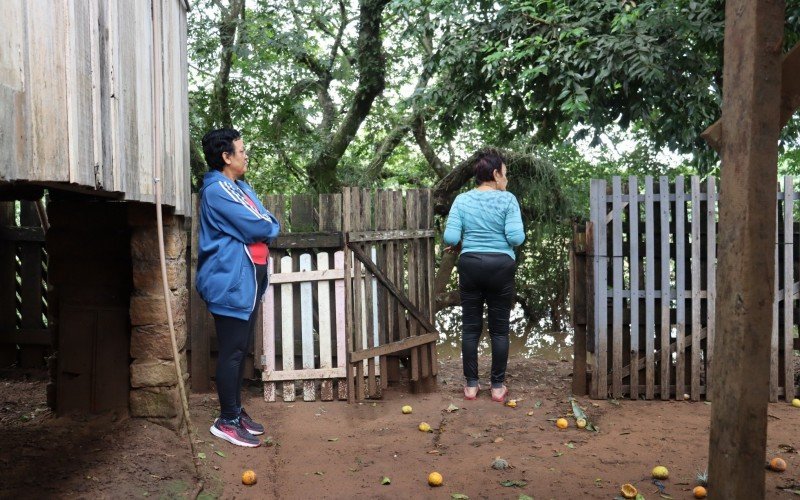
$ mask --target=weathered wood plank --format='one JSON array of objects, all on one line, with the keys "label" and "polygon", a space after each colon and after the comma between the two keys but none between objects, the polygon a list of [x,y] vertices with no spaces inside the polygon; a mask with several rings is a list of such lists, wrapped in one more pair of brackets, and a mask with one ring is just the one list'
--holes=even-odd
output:
[{"label": "weathered wood plank", "polygon": [[698,402],[701,396],[700,391],[701,379],[700,381],[702,343],[699,334],[701,327],[701,300],[700,296],[701,286],[701,222],[700,181],[699,176],[692,176],[690,182],[692,210],[691,229],[692,233],[691,250],[691,285],[692,289],[691,304],[691,399]]},{"label": "weathered wood plank", "polygon": [[[639,212],[638,202],[631,202],[629,206],[629,234],[630,256],[629,262],[630,282],[630,288],[632,292],[639,292],[639,241]],[[632,319],[630,323],[630,359],[636,359],[639,354],[639,300],[637,296],[632,296],[630,300],[630,315]],[[630,385],[634,390],[629,394],[632,399],[638,399],[639,395],[635,389],[639,387],[639,369],[630,372]],[[629,195],[637,195],[639,190],[636,176],[630,176],[628,184]]]},{"label": "weathered wood plank", "polygon": [[686,350],[685,340],[686,326],[686,295],[685,291],[686,277],[685,218],[685,207],[684,180],[683,176],[677,176],[675,180],[675,211],[674,216],[675,220],[676,276],[676,330],[678,343],[676,353],[676,377],[675,381],[676,391],[675,399],[682,399],[685,392],[686,364],[685,354]]},{"label": "weathered wood plank", "polygon": [[[707,216],[707,226],[706,233],[707,243],[706,248],[707,252],[706,257],[707,264],[706,275],[707,286],[706,291],[707,296],[706,307],[707,350],[706,375],[706,387],[712,387],[713,371],[713,361],[715,334],[716,264],[717,260],[716,247],[716,213],[717,202],[716,183],[714,177],[709,177],[706,182],[706,189],[708,200],[706,208]],[[711,396],[707,393],[707,399]]]},{"label": "weathered wood plank", "polygon": [[425,345],[432,342],[435,343],[438,337],[438,333],[423,333],[423,334],[411,337],[386,345],[379,346],[363,350],[352,354],[352,360],[356,361],[368,359],[372,357],[395,353],[407,349]]},{"label": "weathered wood plank", "polygon": [[595,300],[595,338],[596,362],[593,380],[597,379],[595,397],[605,399],[608,393],[608,345],[607,300],[607,274],[608,264],[606,215],[607,217],[606,190],[606,182],[602,180],[592,181],[595,195],[595,217],[593,217],[593,223],[596,253],[594,259],[595,268],[594,272],[595,280],[594,288]]},{"label": "weathered wood plank", "polygon": [[645,328],[646,332],[645,341],[645,398],[649,400],[654,398],[655,385],[654,380],[655,371],[654,350],[655,326],[655,270],[656,266],[654,248],[655,235],[654,228],[654,223],[656,216],[654,209],[654,201],[653,180],[652,176],[645,176],[645,254],[646,258],[645,277]]},{"label": "weathered wood plank", "polygon": [[[373,300],[373,279],[369,272],[365,272],[363,284],[364,288],[363,305],[363,309],[364,313],[363,318],[364,324],[363,333],[365,342],[363,344],[365,348],[371,348],[375,346],[375,338]],[[362,209],[362,229],[374,229],[374,223],[372,215],[372,199],[370,191],[363,189],[361,191]],[[377,397],[378,392],[375,357],[367,359],[367,392],[370,398]],[[371,253],[371,245],[367,245],[362,242],[361,249],[371,257],[371,261],[374,262],[374,257]]]},{"label": "weathered wood plank", "polygon": [[[428,317],[430,322],[435,326],[435,282],[436,274],[434,253],[435,251],[435,241],[432,235],[429,239],[424,240],[426,244],[425,257],[427,261],[428,281]],[[433,193],[431,189],[425,190],[426,201],[424,208],[423,228],[432,229],[434,224],[433,203]],[[431,369],[431,375],[436,378],[439,370],[437,346],[435,342],[429,345]],[[429,389],[433,390],[437,382],[433,378],[432,385]]]},{"label": "weathered wood plank", "polygon": [[795,377],[793,344],[794,336],[793,295],[792,291],[794,278],[793,236],[794,230],[794,203],[793,180],[792,176],[784,176],[784,191],[785,195],[784,208],[784,223],[783,232],[784,236],[783,287],[784,292],[783,297],[784,301],[783,346],[784,386],[787,401],[791,402],[795,393]]},{"label": "weathered wood plank", "polygon": [[[348,402],[353,403],[356,399],[354,374],[350,359],[350,354],[356,347],[353,341],[354,333],[353,281],[352,276],[353,263],[352,250],[349,245],[344,247],[345,293],[345,335],[346,347],[345,351],[346,357],[345,363],[347,376],[347,386]],[[342,229],[345,234],[352,229],[351,220],[353,216],[352,211],[352,205],[353,189],[346,186],[343,190],[343,225]]]},{"label": "weathered wood plank", "polygon": [[270,249],[293,249],[297,248],[301,249],[324,248],[341,248],[343,244],[342,235],[340,231],[321,231],[296,234],[286,234],[278,236],[274,242],[270,245]]},{"label": "weathered wood plank", "polygon": [[660,284],[662,295],[660,302],[661,308],[661,338],[660,383],[661,389],[660,398],[666,401],[670,396],[669,389],[670,385],[671,359],[669,352],[669,345],[671,333],[670,314],[670,301],[663,298],[663,292],[670,289],[670,222],[669,183],[667,177],[660,177],[659,181],[660,221],[660,227],[661,273]]},{"label": "weathered wood plank", "polygon": [[622,398],[621,387],[622,383],[621,372],[623,364],[622,357],[623,353],[622,308],[623,268],[622,225],[621,178],[615,175],[612,180],[612,288],[612,301],[613,311],[612,316],[613,340],[612,363],[612,392],[614,398]]},{"label": "weathered wood plank", "polygon": [[356,231],[348,233],[348,240],[351,242],[367,242],[395,240],[424,239],[434,237],[435,233],[434,229],[426,229],[421,228],[417,229],[391,230],[382,230]]},{"label": "weathered wood plank", "polygon": [[[775,227],[774,264],[776,272],[773,285],[772,320],[770,342],[770,365],[769,388],[769,397],[771,402],[777,402],[778,398],[778,392],[780,385],[779,374],[779,303],[781,298],[779,292],[779,277],[778,273],[779,265],[779,240],[780,234],[778,229],[780,217],[780,204],[776,202],[775,213],[775,219],[774,223]],[[780,191],[780,185],[777,185],[777,191]]]}]

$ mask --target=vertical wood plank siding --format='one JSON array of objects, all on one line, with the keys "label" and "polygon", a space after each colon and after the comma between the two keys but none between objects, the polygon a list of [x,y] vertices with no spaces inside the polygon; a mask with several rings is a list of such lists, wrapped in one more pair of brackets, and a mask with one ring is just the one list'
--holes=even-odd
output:
[{"label": "vertical wood plank siding", "polygon": [[[154,202],[153,169],[156,157],[163,162],[162,184],[164,204],[174,206],[177,214],[190,216],[192,209],[189,184],[189,151],[186,10],[182,0],[145,1],[113,0],[89,0],[74,2],[47,0],[34,2],[16,0],[5,3],[0,25],[2,39],[13,37],[13,48],[0,60],[0,130],[13,132],[0,135],[0,147],[11,158],[3,172],[4,180],[55,183],[114,193],[127,200]],[[154,95],[152,83],[156,74],[160,74],[164,83],[161,95]],[[161,151],[153,151],[153,130],[161,134]],[[163,127],[155,127],[154,108],[162,117]],[[160,43],[155,60],[153,43]]]}]

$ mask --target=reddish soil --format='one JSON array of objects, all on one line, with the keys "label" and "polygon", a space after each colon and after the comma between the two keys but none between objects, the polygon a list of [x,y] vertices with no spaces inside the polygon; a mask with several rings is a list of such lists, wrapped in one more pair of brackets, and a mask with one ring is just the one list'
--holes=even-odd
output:
[{"label": "reddish soil", "polygon": [[[508,385],[519,403],[515,409],[492,402],[484,390],[477,401],[462,400],[459,360],[443,360],[437,393],[412,395],[402,387],[391,388],[380,401],[351,405],[341,402],[264,403],[257,387],[249,387],[246,402],[249,413],[265,422],[274,445],[245,450],[215,439],[206,431],[216,412],[216,397],[209,393],[191,396],[192,418],[198,428],[205,488],[200,498],[449,498],[456,492],[474,499],[519,498],[522,493],[535,498],[614,498],[624,482],[634,483],[647,498],[660,498],[657,486],[649,479],[649,471],[657,464],[668,466],[671,477],[662,484],[672,498],[690,498],[696,472],[706,467],[710,405],[700,402],[593,401],[583,397],[578,400],[600,432],[595,433],[571,427],[563,431],[556,428],[552,419],[569,414],[570,363],[511,358]],[[44,407],[44,380],[0,379],[0,465],[4,471],[0,489],[1,498],[185,498],[194,492],[193,468],[186,440],[167,429],[143,421],[106,415],[95,417],[55,417]],[[768,456],[782,456],[789,466],[782,475],[766,471],[767,498],[791,498],[792,494],[777,488],[800,483],[800,433],[800,410],[783,403],[769,405]],[[250,488],[240,483],[243,470],[255,469],[259,482]],[[431,470],[443,474],[444,486],[431,489],[425,479]],[[497,471],[490,467],[496,456],[506,459],[513,468]],[[435,432],[425,434],[416,429],[421,421],[429,422]],[[414,413],[403,416],[400,408],[409,403]],[[502,486],[503,481],[516,481],[524,486]],[[392,484],[380,485],[384,475]],[[447,413],[450,404],[460,408]]]}]

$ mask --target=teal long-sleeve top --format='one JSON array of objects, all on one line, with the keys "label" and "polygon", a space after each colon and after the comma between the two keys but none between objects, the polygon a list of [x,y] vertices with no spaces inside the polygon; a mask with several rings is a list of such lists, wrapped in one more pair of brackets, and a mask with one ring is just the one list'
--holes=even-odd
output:
[{"label": "teal long-sleeve top", "polygon": [[473,189],[457,196],[450,209],[443,238],[446,245],[452,246],[461,242],[463,252],[505,253],[515,259],[514,247],[521,245],[525,237],[519,205],[514,195],[506,191]]}]

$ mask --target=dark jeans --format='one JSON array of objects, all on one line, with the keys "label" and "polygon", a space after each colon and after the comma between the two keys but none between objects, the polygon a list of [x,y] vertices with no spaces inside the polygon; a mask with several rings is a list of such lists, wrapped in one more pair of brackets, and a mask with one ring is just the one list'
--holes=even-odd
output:
[{"label": "dark jeans", "polygon": [[459,287],[462,309],[462,350],[463,370],[468,386],[478,386],[478,346],[483,327],[483,313],[484,303],[488,308],[488,329],[491,337],[492,355],[491,378],[492,387],[500,388],[504,382],[509,350],[509,328],[510,312],[514,296],[514,277],[517,264],[509,255],[501,253],[461,253],[458,264]]},{"label": "dark jeans", "polygon": [[258,285],[256,301],[256,306],[247,321],[228,316],[214,315],[215,324],[218,342],[218,355],[216,375],[216,383],[221,412],[220,417],[226,420],[233,420],[239,416],[241,409],[241,392],[245,366],[244,359],[252,345],[254,328],[260,301],[269,283],[268,266],[264,265],[256,265],[256,277]]}]

